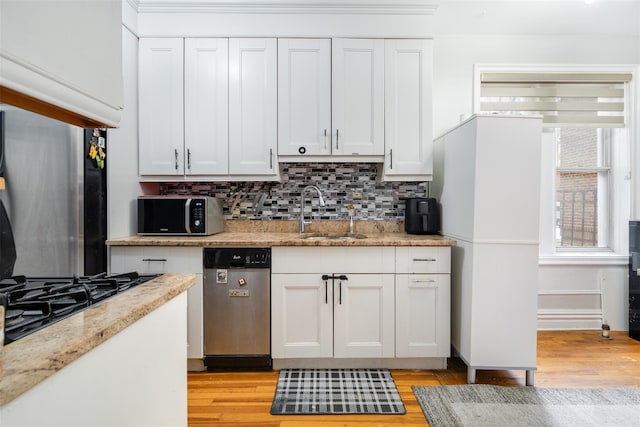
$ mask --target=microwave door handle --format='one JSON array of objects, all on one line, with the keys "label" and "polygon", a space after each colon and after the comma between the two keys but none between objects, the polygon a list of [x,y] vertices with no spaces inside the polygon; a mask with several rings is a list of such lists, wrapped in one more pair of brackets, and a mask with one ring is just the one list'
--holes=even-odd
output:
[{"label": "microwave door handle", "polygon": [[190,206],[192,199],[190,198],[186,200],[185,207],[185,229],[188,234],[191,234],[190,223]]}]

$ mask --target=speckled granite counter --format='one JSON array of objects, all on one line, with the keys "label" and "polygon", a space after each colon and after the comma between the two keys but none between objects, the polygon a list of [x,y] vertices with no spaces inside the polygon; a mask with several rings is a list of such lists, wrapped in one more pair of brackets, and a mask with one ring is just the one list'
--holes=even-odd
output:
[{"label": "speckled granite counter", "polygon": [[231,220],[225,222],[225,232],[209,236],[134,236],[108,240],[107,244],[113,246],[295,246],[454,246],[456,241],[437,235],[412,235],[404,233],[403,222],[393,221],[354,221],[354,233],[365,237],[360,239],[348,240],[327,239],[317,240],[303,238],[310,235],[342,235],[347,234],[349,226],[347,221],[337,221],[323,220],[315,221],[308,227],[303,235],[298,232],[298,221],[267,221]]},{"label": "speckled granite counter", "polygon": [[0,407],[5,405],[35,386],[146,315],[188,289],[197,282],[194,274],[166,274],[90,307],[83,311],[58,322],[6,346],[0,353]]}]

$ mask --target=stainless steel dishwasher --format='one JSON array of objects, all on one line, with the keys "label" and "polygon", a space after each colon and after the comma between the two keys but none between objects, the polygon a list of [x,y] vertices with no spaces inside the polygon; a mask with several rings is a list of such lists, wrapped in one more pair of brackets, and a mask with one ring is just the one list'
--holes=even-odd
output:
[{"label": "stainless steel dishwasher", "polygon": [[267,248],[204,248],[204,308],[204,365],[211,369],[239,369],[243,368],[268,369],[272,367],[270,336],[271,319],[270,314],[270,278],[271,250]]}]

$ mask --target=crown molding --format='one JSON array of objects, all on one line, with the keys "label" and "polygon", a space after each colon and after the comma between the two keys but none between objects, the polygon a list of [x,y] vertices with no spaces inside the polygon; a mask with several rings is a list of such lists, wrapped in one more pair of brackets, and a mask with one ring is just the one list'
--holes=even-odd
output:
[{"label": "crown molding", "polygon": [[227,13],[254,14],[358,14],[391,15],[434,15],[440,4],[440,0],[304,0],[255,0],[251,1],[241,0],[126,0],[140,13],[212,13],[223,14]]}]

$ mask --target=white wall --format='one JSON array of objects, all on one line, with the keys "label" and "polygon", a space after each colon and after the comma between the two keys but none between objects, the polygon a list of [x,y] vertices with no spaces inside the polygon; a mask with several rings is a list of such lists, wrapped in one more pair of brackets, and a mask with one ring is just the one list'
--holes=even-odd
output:
[{"label": "white wall", "polygon": [[[640,1],[601,1],[592,5],[586,5],[581,1],[544,2],[536,1],[449,1],[442,3],[435,16],[434,55],[434,131],[436,136],[458,123],[462,114],[473,113],[473,64],[640,64]],[[539,273],[539,327],[547,329],[599,328],[603,315],[614,330],[627,330],[628,288],[626,266],[602,264],[576,265],[541,265]]]},{"label": "white wall", "polygon": [[435,16],[434,53],[434,133],[439,135],[459,122],[459,115],[472,113],[473,73],[473,64],[640,64],[640,1],[611,1],[587,6],[582,2],[565,2],[515,1],[508,2],[502,1],[443,1]]},{"label": "white wall", "polygon": [[137,196],[143,194],[138,179],[138,38],[130,29],[135,29],[135,22],[126,0],[123,11],[124,25],[122,26],[124,91],[124,105],[119,128],[108,130],[108,223],[108,238],[126,237],[136,233],[135,213],[137,210],[134,204]]}]

